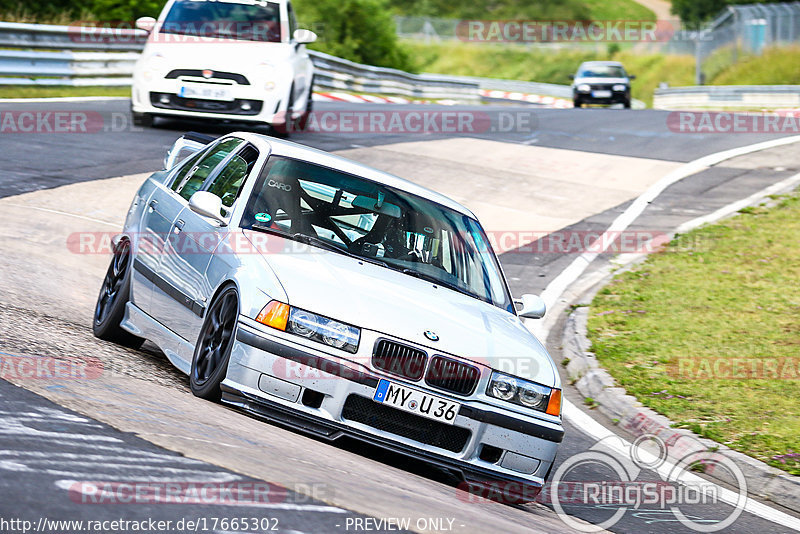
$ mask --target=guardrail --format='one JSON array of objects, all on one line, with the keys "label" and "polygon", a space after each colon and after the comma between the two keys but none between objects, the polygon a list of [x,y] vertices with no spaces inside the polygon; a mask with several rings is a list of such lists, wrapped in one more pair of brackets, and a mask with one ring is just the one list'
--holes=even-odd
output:
[{"label": "guardrail", "polygon": [[[0,47],[14,48],[0,51],[0,85],[83,85],[123,86],[131,84],[134,64],[146,41],[147,34],[141,30],[9,23],[0,22]],[[453,99],[463,101],[476,101],[480,98],[478,82],[429,74],[416,75],[398,70],[364,65],[315,51],[308,51],[315,66],[315,87],[324,90],[340,90],[428,99]]]},{"label": "guardrail", "polygon": [[659,89],[655,90],[653,108],[658,109],[672,110],[683,109],[757,109],[761,108],[778,109],[787,109],[800,108],[800,85],[767,85],[763,86],[694,86]]},{"label": "guardrail", "polygon": [[568,99],[572,99],[572,91],[570,85],[564,85],[514,80],[484,78],[480,77],[458,76],[436,75],[444,80],[457,80],[474,83],[478,84],[479,88],[483,90],[492,90],[549,96]]},{"label": "guardrail", "polygon": [[478,82],[458,78],[432,74],[423,74],[417,75],[394,69],[363,65],[330,55],[314,51],[308,51],[315,65],[315,87],[327,90],[345,90],[370,93],[405,96],[414,98],[433,99],[451,99],[471,101],[480,100]]}]

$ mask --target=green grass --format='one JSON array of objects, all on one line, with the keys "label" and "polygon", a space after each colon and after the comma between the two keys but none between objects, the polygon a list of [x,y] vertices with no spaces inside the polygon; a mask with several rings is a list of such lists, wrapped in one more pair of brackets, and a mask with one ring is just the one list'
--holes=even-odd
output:
[{"label": "green grass", "polygon": [[694,78],[694,58],[690,56],[668,56],[657,54],[639,54],[629,50],[610,53],[607,47],[596,48],[592,46],[576,49],[553,50],[491,44],[444,43],[428,44],[404,42],[412,58],[416,60],[419,71],[437,73],[511,79],[560,84],[570,84],[569,77],[582,61],[611,59],[621,61],[626,65],[627,70],[637,76],[632,85],[633,96],[651,105],[653,92],[662,81],[672,86],[692,85]]},{"label": "green grass", "polygon": [[[613,44],[603,47],[588,45],[584,47],[558,50],[498,44],[480,44],[455,42],[433,43],[403,42],[421,72],[488,77],[561,84],[569,84],[569,75],[574,73],[580,62],[590,60],[620,60],[629,72],[637,76],[632,85],[632,96],[652,106],[653,94],[662,82],[672,87],[694,85],[695,60],[693,56],[640,53],[629,49],[616,50]],[[731,66],[732,50],[726,49],[716,52],[705,63],[708,84],[721,85],[800,84],[800,47],[785,47],[766,50],[762,56],[737,55],[738,62]]]},{"label": "green grass", "polygon": [[655,20],[655,14],[650,10],[640,5],[634,0],[538,0],[534,2],[514,0],[495,0],[491,2],[476,2],[472,0],[396,0],[388,4],[395,14],[407,16],[421,16],[445,18],[505,20],[515,19],[524,20]]},{"label": "green grass", "polygon": [[583,0],[582,3],[586,5],[590,11],[592,20],[620,20],[643,21],[654,21],[656,17],[654,12],[638,3],[632,0],[617,0],[613,1],[603,0]]},{"label": "green grass", "polygon": [[533,50],[523,46],[510,46],[497,44],[469,43],[452,42],[448,43],[424,44],[416,42],[404,41],[403,44],[408,48],[420,71],[445,74],[464,75],[566,84],[570,83],[568,76],[574,72],[580,62],[597,56],[590,46],[583,50],[562,50],[557,52],[545,50]]},{"label": "green grass", "polygon": [[721,68],[713,79],[713,84],[724,85],[737,85],[746,84],[761,85],[784,84],[800,84],[800,45],[791,47],[773,48],[768,49],[760,56],[739,56],[739,61],[725,68]]},{"label": "green grass", "polygon": [[[800,192],[780,198],[774,208],[752,208],[727,221],[680,236],[661,253],[655,254],[633,271],[617,277],[595,297],[590,309],[589,335],[598,360],[627,391],[649,407],[669,417],[683,427],[800,476],[800,368],[800,293],[797,286],[800,279]],[[707,364],[720,362],[736,376],[723,378]],[[769,365],[775,365],[783,379],[775,379]],[[757,373],[750,374],[751,365],[757,365]]]},{"label": "green grass", "polygon": [[102,96],[118,96],[129,97],[131,93],[130,87],[126,86],[121,87],[89,86],[83,87],[61,86],[0,86],[0,98],[32,98],[65,97]]}]

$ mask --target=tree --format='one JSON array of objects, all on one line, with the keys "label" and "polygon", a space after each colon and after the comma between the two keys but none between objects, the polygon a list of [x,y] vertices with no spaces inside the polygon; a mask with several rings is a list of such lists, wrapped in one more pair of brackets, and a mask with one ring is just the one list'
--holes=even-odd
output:
[{"label": "tree", "polygon": [[761,3],[779,3],[786,0],[673,0],[671,9],[672,13],[678,16],[687,28],[692,29],[697,29],[714,18],[728,6],[731,5]]},{"label": "tree", "polygon": [[679,17],[684,24],[690,29],[697,29],[724,9],[729,3],[725,0],[672,0],[671,12]]},{"label": "tree", "polygon": [[91,0],[87,6],[97,19],[103,21],[132,21],[140,17],[145,16],[157,17],[167,0]]},{"label": "tree", "polygon": [[386,5],[384,0],[296,0],[296,9],[300,20],[320,34],[320,41],[312,46],[317,50],[357,62],[378,66],[410,70],[412,66],[407,54],[401,47],[397,40],[394,21]]}]

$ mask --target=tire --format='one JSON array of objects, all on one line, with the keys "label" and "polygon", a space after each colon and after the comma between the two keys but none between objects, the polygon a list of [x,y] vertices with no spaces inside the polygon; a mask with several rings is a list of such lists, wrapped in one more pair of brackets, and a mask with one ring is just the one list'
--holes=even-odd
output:
[{"label": "tire", "polygon": [[281,137],[285,138],[289,138],[291,133],[293,132],[296,127],[295,120],[293,119],[294,109],[294,83],[292,83],[290,89],[287,104],[285,120],[285,125],[283,129]]},{"label": "tire", "polygon": [[580,100],[574,99],[573,102],[573,107],[576,108],[581,108],[582,106],[582,104]]},{"label": "tire", "polygon": [[96,304],[93,319],[93,334],[98,338],[134,348],[140,347],[145,340],[125,331],[120,325],[125,313],[126,304],[129,300],[132,261],[130,241],[124,239],[119,242],[114,250],[114,254],[104,279]]},{"label": "tire", "polygon": [[312,76],[311,82],[309,88],[307,101],[306,108],[304,112],[298,120],[296,124],[299,131],[304,131],[307,127],[310,115],[313,111],[313,96],[314,76]]},{"label": "tire", "polygon": [[195,347],[190,374],[190,386],[193,394],[198,397],[214,401],[219,401],[221,397],[220,385],[225,378],[232,348],[234,343],[239,311],[239,303],[238,292],[234,286],[230,285],[222,290],[212,302],[208,309]]},{"label": "tire", "polygon": [[631,102],[628,98],[628,100],[623,101],[623,107],[626,109],[630,109],[631,107]]},{"label": "tire", "polygon": [[132,119],[133,125],[143,127],[153,127],[154,117],[150,114],[146,113],[134,112],[132,110]]}]

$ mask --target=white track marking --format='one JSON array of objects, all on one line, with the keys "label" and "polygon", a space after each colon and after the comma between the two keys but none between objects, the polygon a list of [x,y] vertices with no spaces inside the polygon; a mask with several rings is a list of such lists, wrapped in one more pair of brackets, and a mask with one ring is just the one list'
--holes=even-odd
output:
[{"label": "white track marking", "polygon": [[116,228],[120,228],[119,224],[109,222],[93,218],[52,209],[35,206],[26,205],[9,203],[4,205],[24,209],[30,209],[66,216],[72,217],[92,222],[109,226]]},{"label": "white track marking", "polygon": [[[731,158],[774,147],[800,142],[800,136],[791,136],[716,153],[706,156],[685,164],[666,175],[638,197],[634,201],[623,213],[618,216],[606,230],[606,235],[614,235],[625,230],[636,220],[652,201],[660,195],[665,189],[684,178]],[[608,248],[612,244],[606,239],[599,252],[585,252],[576,259],[554,279],[550,282],[541,295],[546,304],[548,309],[552,309],[557,301],[567,288],[581,276],[591,262]]]},{"label": "white track marking", "polygon": [[[625,230],[644,210],[654,199],[668,187],[680,180],[706,168],[731,158],[766,149],[800,142],[800,136],[793,136],[742,147],[717,153],[692,161],[669,173],[637,198],[628,209],[615,219],[606,232],[617,232]],[[542,294],[549,309],[553,308],[556,302],[566,289],[580,277],[591,262],[600,253],[585,253],[577,258],[548,285]],[[678,228],[678,232],[684,232],[706,223],[712,222],[735,212],[747,205],[774,192],[784,189],[800,181],[800,173],[784,180],[746,198],[732,203],[710,214],[685,223]],[[577,428],[591,438],[598,441],[616,434],[603,426],[565,398],[563,405],[563,416]],[[749,513],[787,527],[800,531],[800,520],[748,497],[744,510]],[[725,488],[719,487],[721,499],[730,504],[735,503],[737,494]],[[537,333],[541,339],[546,339],[550,329],[540,322],[542,326]],[[629,442],[617,436],[622,447],[631,447]],[[664,462],[665,469],[672,467],[672,463]]]},{"label": "white track marking", "polygon": [[800,182],[800,173],[772,185],[744,199],[734,202],[723,207],[710,214],[688,221],[682,224],[676,229],[676,233],[685,233],[702,225],[715,222],[723,218],[733,214],[746,207],[768,196],[791,188]]},{"label": "white track marking", "polygon": [[[200,471],[180,470],[179,475],[163,476],[132,475],[125,478],[125,482],[149,482],[153,483],[172,482],[219,483],[241,480],[239,476],[223,472]],[[120,481],[120,473],[89,472],[73,471],[54,469],[39,469],[15,462],[0,461],[0,468],[10,471],[17,472],[38,473],[51,476],[62,477],[79,477],[86,480]],[[157,471],[165,471],[158,467]]]},{"label": "white track marking", "polygon": [[34,462],[51,461],[76,460],[104,462],[110,461],[125,462],[117,465],[128,467],[135,467],[127,464],[145,463],[149,464],[158,463],[172,463],[192,465],[205,465],[204,462],[180,456],[173,456],[165,455],[146,457],[141,457],[125,455],[107,455],[54,452],[0,450],[0,456],[7,457],[23,458],[29,463]]},{"label": "white track marking", "polygon": [[14,98],[0,99],[0,104],[5,103],[26,103],[61,102],[79,102],[102,101],[108,101],[129,100],[129,97],[123,97],[97,96],[91,97],[57,97],[35,98]]},{"label": "white track marking", "polygon": [[[220,502],[203,502],[204,505],[229,506],[247,507],[267,509],[295,511],[329,513],[335,513],[339,514],[348,513],[348,511],[334,506],[308,504],[257,502],[227,502],[220,500]],[[89,485],[75,480],[59,480],[55,482],[57,488],[67,491],[78,492],[85,495],[89,495],[94,499],[103,499],[105,491],[101,488],[91,487],[91,493],[88,493]],[[115,495],[111,494],[106,498],[110,499],[115,498]],[[181,504],[179,503],[165,502],[160,504]],[[198,503],[187,503],[191,505]],[[176,482],[174,479],[170,482]],[[80,491],[84,489],[88,491]]]}]

